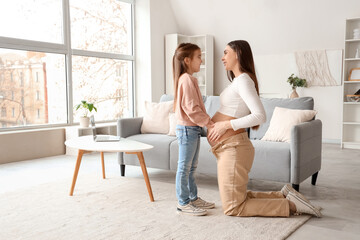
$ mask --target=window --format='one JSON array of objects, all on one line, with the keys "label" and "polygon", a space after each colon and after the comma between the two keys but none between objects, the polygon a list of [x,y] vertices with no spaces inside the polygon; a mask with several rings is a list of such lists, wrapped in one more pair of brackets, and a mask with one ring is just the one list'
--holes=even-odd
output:
[{"label": "window", "polygon": [[[134,66],[133,43],[133,22],[134,0],[40,0],[34,1],[12,0],[0,8],[0,22],[7,22],[0,29],[0,80],[0,107],[9,106],[12,110],[12,117],[1,118],[0,123],[6,123],[7,129],[20,128],[37,125],[40,127],[49,126],[53,124],[70,125],[79,121],[80,112],[76,112],[72,107],[82,100],[94,103],[98,110],[95,115],[97,121],[113,121],[120,117],[126,117],[133,116],[133,72]],[[70,22],[66,17],[70,15]],[[5,130],[3,126],[0,130]]]},{"label": "window", "polygon": [[15,108],[13,106],[12,111],[12,117],[15,117]]}]

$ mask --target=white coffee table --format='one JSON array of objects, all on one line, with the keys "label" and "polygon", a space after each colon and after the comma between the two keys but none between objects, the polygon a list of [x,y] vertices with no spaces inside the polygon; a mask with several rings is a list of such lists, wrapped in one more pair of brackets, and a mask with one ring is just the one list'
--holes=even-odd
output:
[{"label": "white coffee table", "polygon": [[100,152],[101,156],[102,168],[103,179],[105,179],[104,153],[105,152],[123,152],[129,154],[137,154],[143,174],[147,187],[150,198],[150,201],[154,201],[153,195],[147,171],[144,159],[143,152],[149,150],[153,148],[153,146],[139,142],[123,138],[118,142],[95,142],[92,136],[83,136],[68,140],[64,143],[67,147],[78,149],[78,154],[70,192],[70,196],[72,196],[74,191],[78,173],[80,166],[83,154],[88,151]]}]

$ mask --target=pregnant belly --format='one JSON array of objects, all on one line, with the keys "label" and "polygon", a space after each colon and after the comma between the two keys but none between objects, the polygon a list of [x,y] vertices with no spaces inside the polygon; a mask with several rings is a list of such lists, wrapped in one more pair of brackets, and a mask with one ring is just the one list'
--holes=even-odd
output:
[{"label": "pregnant belly", "polygon": [[[234,135],[241,133],[245,131],[245,129],[240,129],[236,131],[235,131],[232,129],[228,129],[220,138],[217,142],[213,142],[208,139],[209,144],[212,146],[216,145],[217,143],[222,141]],[[236,118],[226,115],[223,114],[219,112],[215,112],[217,113],[211,119],[214,123],[222,121],[227,121],[231,120],[236,119]]]}]

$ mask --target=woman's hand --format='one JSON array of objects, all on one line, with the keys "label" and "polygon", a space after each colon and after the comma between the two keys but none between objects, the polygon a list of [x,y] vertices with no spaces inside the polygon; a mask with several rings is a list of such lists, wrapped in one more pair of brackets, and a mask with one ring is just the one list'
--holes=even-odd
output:
[{"label": "woman's hand", "polygon": [[229,129],[232,128],[230,121],[219,121],[221,122],[216,122],[210,130],[209,128],[209,132],[208,137],[209,141],[214,142],[218,141],[223,134]]}]

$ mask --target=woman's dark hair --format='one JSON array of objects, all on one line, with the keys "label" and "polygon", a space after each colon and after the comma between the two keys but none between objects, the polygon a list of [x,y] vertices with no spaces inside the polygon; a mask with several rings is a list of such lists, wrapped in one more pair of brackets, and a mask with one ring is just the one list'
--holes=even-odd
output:
[{"label": "woman's dark hair", "polygon": [[[253,81],[254,82],[257,93],[259,96],[259,91],[257,78],[256,76],[254,62],[251,48],[248,42],[244,40],[234,40],[236,41],[232,41],[227,44],[230,48],[234,50],[237,56],[238,61],[239,65],[239,70],[244,73],[247,73]],[[231,71],[227,71],[227,75],[230,82],[232,82],[235,77],[234,73]],[[251,127],[255,130],[259,128],[259,125]]]},{"label": "woman's dark hair", "polygon": [[188,43],[182,43],[180,44],[179,44],[175,51],[175,53],[173,57],[173,71],[174,91],[174,111],[175,111],[177,99],[178,82],[181,75],[187,72],[187,66],[185,63],[184,59],[187,57],[191,59],[192,59],[195,51],[200,49],[196,44]]}]

